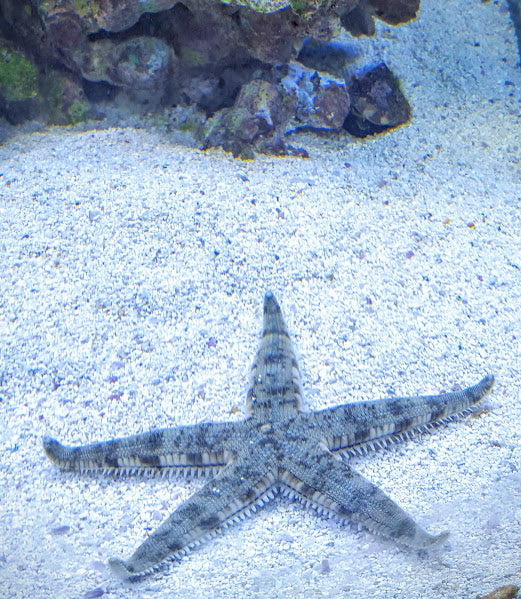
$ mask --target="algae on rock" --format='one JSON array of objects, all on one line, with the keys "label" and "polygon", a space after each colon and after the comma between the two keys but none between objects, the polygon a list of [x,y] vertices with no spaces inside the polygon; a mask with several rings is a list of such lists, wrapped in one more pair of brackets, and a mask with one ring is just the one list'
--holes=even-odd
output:
[{"label": "algae on rock", "polygon": [[22,53],[12,47],[9,43],[0,41],[0,94],[6,102],[16,102],[31,99],[36,97],[38,93],[38,67]]}]

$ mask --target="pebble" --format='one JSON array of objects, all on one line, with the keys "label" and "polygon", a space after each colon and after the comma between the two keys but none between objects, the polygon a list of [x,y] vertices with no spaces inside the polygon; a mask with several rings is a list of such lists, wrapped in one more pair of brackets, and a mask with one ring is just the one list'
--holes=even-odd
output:
[{"label": "pebble", "polygon": [[485,596],[478,597],[478,599],[515,599],[519,591],[519,587],[512,585],[508,585],[501,587],[492,592]]}]

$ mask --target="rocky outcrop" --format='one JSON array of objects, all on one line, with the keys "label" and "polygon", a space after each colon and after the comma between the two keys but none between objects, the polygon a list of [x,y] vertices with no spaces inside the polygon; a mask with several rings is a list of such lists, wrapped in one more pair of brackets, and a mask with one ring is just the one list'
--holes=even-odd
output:
[{"label": "rocky outcrop", "polygon": [[[235,0],[225,3],[218,0],[19,0],[1,0],[0,33],[4,38],[5,56],[13,56],[0,63],[0,111],[13,122],[36,113],[45,115],[51,122],[72,122],[102,114],[107,103],[120,98],[142,112],[157,112],[184,108],[202,115],[207,124],[193,133],[201,146],[220,145],[238,154],[248,145],[266,151],[284,151],[286,134],[298,128],[340,129],[351,109],[362,121],[369,108],[360,108],[360,98],[350,99],[344,78],[345,70],[341,50],[331,42],[343,28],[354,35],[373,35],[375,18],[394,25],[413,19],[419,7],[419,0],[274,0]],[[14,85],[10,74],[16,64],[18,74]]]},{"label": "rocky outcrop", "polygon": [[236,155],[244,154],[246,149],[253,148],[261,152],[282,153],[286,151],[284,135],[300,128],[311,128],[337,130],[341,128],[349,111],[350,104],[344,81],[336,79],[326,73],[321,73],[307,68],[296,62],[292,62],[277,72],[279,79],[273,74],[270,82],[260,79],[255,79],[241,87],[239,94],[232,107],[221,110],[206,123],[205,147],[220,146]]}]

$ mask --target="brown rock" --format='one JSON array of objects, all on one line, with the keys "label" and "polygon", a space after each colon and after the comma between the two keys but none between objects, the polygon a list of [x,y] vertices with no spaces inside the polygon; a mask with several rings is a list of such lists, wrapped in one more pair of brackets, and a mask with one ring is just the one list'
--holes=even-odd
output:
[{"label": "brown rock", "polygon": [[382,63],[376,67],[372,68],[357,76],[353,77],[348,85],[348,91],[351,101],[351,112],[347,123],[343,126],[354,135],[361,137],[403,124],[410,119],[410,108],[400,89],[399,84],[386,65]]},{"label": "brown rock", "polygon": [[392,25],[396,25],[405,23],[415,18],[420,6],[420,0],[368,0],[368,4],[372,9],[372,13],[379,19]]},{"label": "brown rock", "polygon": [[375,17],[391,25],[396,25],[407,22],[415,18],[420,6],[420,0],[360,0],[353,9],[342,14],[342,24],[352,35],[357,36],[364,35],[371,36],[375,34],[374,16]]},{"label": "brown rock", "polygon": [[512,585],[507,585],[497,589],[491,593],[485,596],[478,597],[477,599],[515,599],[519,591],[519,587]]}]

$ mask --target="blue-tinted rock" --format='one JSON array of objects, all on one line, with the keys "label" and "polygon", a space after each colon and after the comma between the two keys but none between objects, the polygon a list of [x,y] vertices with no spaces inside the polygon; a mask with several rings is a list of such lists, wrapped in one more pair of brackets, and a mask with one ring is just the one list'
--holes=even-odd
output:
[{"label": "blue-tinted rock", "polygon": [[508,4],[512,20],[516,34],[518,42],[518,46],[520,58],[521,60],[521,0],[508,0]]},{"label": "blue-tinted rock", "polygon": [[346,69],[356,61],[359,56],[360,50],[355,43],[348,43],[335,40],[328,42],[321,42],[308,37],[304,42],[298,54],[297,58],[298,62],[309,68],[329,73],[340,79],[345,78]]},{"label": "blue-tinted rock", "polygon": [[285,93],[285,98],[294,98],[295,110],[290,121],[286,126],[285,133],[303,128],[337,129],[341,128],[349,111],[350,103],[344,80],[336,78],[326,73],[309,69],[296,62],[291,62],[288,66],[288,73],[281,81],[281,85]]}]

